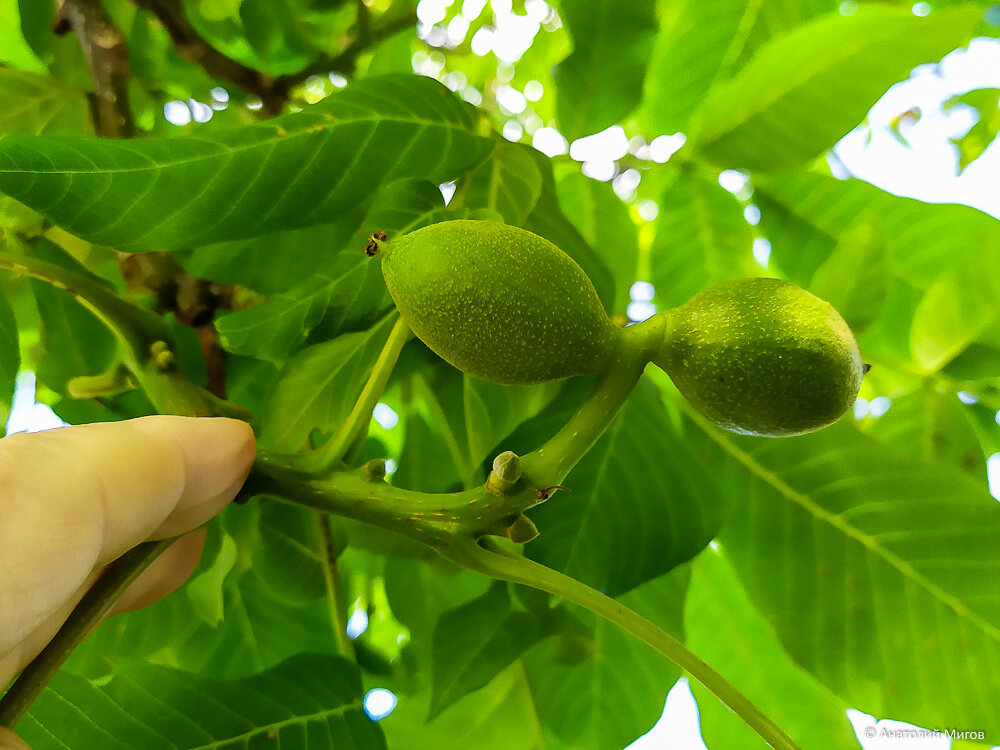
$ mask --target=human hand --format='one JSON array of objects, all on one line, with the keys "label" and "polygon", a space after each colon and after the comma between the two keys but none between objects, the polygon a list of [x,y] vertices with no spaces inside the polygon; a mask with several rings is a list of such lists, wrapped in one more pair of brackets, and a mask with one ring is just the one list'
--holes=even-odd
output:
[{"label": "human hand", "polygon": [[[248,424],[234,419],[155,416],[124,421],[83,425],[29,434],[17,434],[0,439],[0,690],[46,645],[106,565],[140,542],[183,535],[146,569],[112,608],[111,614],[149,605],[181,586],[198,564],[205,532],[195,530],[231,502],[247,477],[255,454],[255,439]],[[28,747],[0,727],[0,750]]]}]

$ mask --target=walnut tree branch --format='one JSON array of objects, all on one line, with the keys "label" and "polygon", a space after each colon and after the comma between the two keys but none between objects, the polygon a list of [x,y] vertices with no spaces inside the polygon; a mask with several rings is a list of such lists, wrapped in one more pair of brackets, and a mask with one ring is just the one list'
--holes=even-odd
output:
[{"label": "walnut tree branch", "polygon": [[57,33],[64,33],[71,29],[77,36],[88,65],[94,89],[94,119],[98,135],[110,138],[128,138],[134,134],[134,121],[129,102],[128,87],[131,73],[127,43],[124,35],[107,13],[100,0],[61,0],[53,29]]}]

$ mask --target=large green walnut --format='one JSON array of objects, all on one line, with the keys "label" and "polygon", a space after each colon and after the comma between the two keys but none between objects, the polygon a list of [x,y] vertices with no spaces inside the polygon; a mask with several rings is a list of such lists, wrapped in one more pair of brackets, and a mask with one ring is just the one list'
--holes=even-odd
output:
[{"label": "large green walnut", "polygon": [[740,433],[764,436],[789,436],[813,431],[832,424],[853,406],[865,369],[853,334],[841,316],[829,304],[794,284],[771,278],[747,278],[725,282],[706,289],[681,306],[666,312],[667,322],[664,343],[653,361],[667,372],[679,390],[698,411],[723,428]]},{"label": "large green walnut", "polygon": [[367,250],[380,256],[383,277],[404,321],[431,350],[461,371],[503,384],[532,384],[578,375],[602,373],[612,364],[622,331],[611,322],[589,278],[573,259],[549,241],[524,229],[490,221],[453,220],[435,224],[388,241],[377,232]]}]

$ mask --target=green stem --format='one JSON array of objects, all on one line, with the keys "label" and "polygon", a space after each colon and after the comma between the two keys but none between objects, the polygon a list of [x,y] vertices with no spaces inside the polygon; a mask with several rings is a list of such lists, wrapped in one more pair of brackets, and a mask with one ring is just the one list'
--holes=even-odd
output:
[{"label": "green stem", "polygon": [[331,524],[330,513],[317,512],[317,519],[320,528],[322,544],[323,564],[331,613],[331,620],[335,633],[340,653],[351,659],[355,658],[354,646],[346,631],[347,624],[346,617],[346,602],[343,591],[343,583],[338,563],[338,551]]},{"label": "green stem", "polygon": [[13,729],[26,713],[34,701],[74,650],[95,628],[113,604],[136,578],[148,567],[150,563],[172,544],[175,538],[141,544],[126,553],[110,564],[97,581],[86,593],[52,640],[24,670],[0,701],[0,725]]},{"label": "green stem", "polygon": [[612,422],[634,388],[653,354],[658,350],[663,337],[664,317],[655,316],[642,323],[624,329],[618,358],[610,369],[598,378],[594,388],[578,411],[556,434],[540,448],[522,457],[523,470],[530,483],[541,488],[559,485],[579,461],[592,447]]},{"label": "green stem", "polygon": [[445,554],[458,563],[492,577],[524,584],[570,601],[617,625],[651,646],[686,671],[732,710],[765,741],[776,750],[800,750],[796,742],[747,697],[682,643],[645,618],[622,604],[579,581],[529,559],[512,555],[487,538],[480,543],[451,549]]},{"label": "green stem", "polygon": [[349,414],[334,435],[316,450],[295,458],[296,464],[304,471],[319,475],[333,470],[345,457],[369,425],[372,418],[372,412],[383,392],[401,351],[409,336],[409,328],[402,318],[398,318],[387,340],[357,401]]}]

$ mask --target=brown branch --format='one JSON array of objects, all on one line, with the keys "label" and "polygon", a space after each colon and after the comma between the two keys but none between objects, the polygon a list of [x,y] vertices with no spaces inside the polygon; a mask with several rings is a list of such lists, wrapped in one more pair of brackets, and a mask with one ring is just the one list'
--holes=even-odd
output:
[{"label": "brown branch", "polygon": [[134,134],[134,121],[129,102],[128,87],[131,73],[126,38],[107,13],[100,0],[61,0],[53,27],[55,33],[65,33],[71,29],[77,37],[87,62],[94,88],[94,117],[97,134],[109,138],[128,138]]}]

